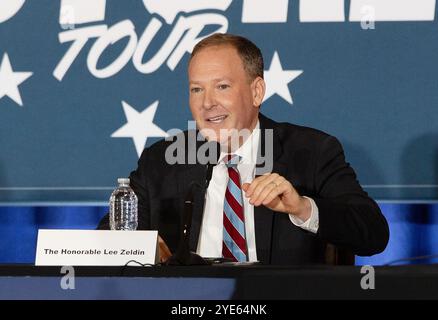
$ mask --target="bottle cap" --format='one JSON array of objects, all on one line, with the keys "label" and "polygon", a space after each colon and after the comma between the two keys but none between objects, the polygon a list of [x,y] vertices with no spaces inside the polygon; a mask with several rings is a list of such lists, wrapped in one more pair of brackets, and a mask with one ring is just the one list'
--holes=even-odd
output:
[{"label": "bottle cap", "polygon": [[118,180],[117,180],[119,184],[128,184],[129,186],[130,180],[129,178],[128,178],[118,178]]}]

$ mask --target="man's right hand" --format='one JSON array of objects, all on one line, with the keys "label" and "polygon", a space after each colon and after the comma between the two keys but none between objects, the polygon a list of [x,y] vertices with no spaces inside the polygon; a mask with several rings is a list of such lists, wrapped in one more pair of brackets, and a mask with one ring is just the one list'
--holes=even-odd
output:
[{"label": "man's right hand", "polygon": [[166,261],[172,254],[170,250],[164,240],[158,235],[159,254],[159,262],[162,263]]}]

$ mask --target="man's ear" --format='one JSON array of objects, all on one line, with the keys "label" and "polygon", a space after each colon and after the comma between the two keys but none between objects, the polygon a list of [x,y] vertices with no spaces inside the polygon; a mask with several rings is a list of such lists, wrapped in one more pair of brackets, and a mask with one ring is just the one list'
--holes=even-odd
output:
[{"label": "man's ear", "polygon": [[260,106],[263,100],[265,94],[266,86],[264,79],[259,76],[253,80],[251,87],[252,87],[253,103],[253,104],[256,108]]}]

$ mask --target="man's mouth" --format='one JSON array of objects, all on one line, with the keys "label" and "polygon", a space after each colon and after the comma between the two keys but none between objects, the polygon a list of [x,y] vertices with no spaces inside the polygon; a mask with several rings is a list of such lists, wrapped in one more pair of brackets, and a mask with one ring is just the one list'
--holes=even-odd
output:
[{"label": "man's mouth", "polygon": [[216,116],[205,119],[209,122],[217,124],[222,122],[229,116],[227,115],[219,115],[221,116]]}]

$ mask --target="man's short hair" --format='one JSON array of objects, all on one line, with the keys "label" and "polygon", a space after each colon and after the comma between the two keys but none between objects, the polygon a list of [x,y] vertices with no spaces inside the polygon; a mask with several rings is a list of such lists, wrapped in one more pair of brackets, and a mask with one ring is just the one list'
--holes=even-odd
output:
[{"label": "man's short hair", "polygon": [[263,56],[259,48],[252,42],[244,37],[231,34],[226,34],[216,33],[197,43],[193,49],[190,60],[203,49],[214,46],[231,46],[236,49],[243,63],[244,68],[248,76],[251,81],[258,77],[263,78],[264,68]]}]

